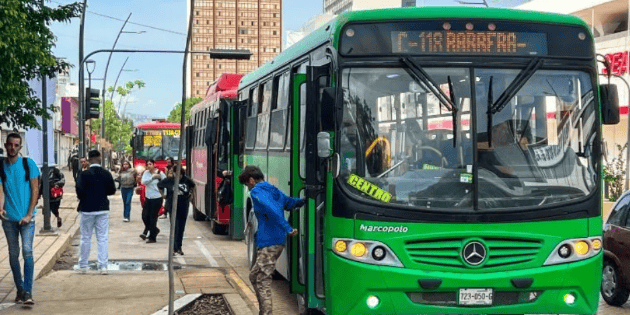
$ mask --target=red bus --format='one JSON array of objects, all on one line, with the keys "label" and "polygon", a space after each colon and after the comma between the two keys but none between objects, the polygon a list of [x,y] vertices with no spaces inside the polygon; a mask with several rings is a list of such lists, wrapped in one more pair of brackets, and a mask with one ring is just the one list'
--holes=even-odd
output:
[{"label": "red bus", "polygon": [[186,172],[196,184],[196,197],[193,201],[193,218],[198,221],[207,219],[211,221],[211,229],[214,234],[227,234],[229,230],[230,218],[230,209],[229,205],[222,206],[220,197],[218,193],[219,188],[225,179],[219,175],[223,170],[229,170],[230,131],[229,120],[229,109],[233,101],[237,100],[237,90],[242,74],[235,74],[223,73],[207,90],[205,99],[191,109],[189,124],[186,131],[188,135],[188,147],[189,167]]},{"label": "red bus", "polygon": [[[176,123],[172,123],[165,120],[157,119],[148,123],[140,123],[135,126],[133,137],[131,142],[133,155],[133,167],[139,171],[144,170],[147,160],[151,159],[155,160],[156,167],[165,172],[166,166],[166,159],[170,157],[177,160],[180,138],[180,124]],[[183,150],[182,165],[185,166],[185,150]]]}]

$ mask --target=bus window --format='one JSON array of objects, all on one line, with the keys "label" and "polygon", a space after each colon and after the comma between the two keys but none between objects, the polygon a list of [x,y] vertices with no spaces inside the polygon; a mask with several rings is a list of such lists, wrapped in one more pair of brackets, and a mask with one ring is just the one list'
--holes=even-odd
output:
[{"label": "bus window", "polygon": [[268,140],[269,130],[269,111],[271,106],[272,85],[272,81],[268,81],[263,84],[261,90],[260,109],[258,117],[257,134],[256,139],[256,149],[266,149]]},{"label": "bus window", "polygon": [[281,108],[283,106],[282,103],[287,104],[282,108],[286,109],[287,116],[286,133],[285,139],[287,139],[285,142],[285,150],[290,150],[291,143],[290,142],[292,131],[292,118],[291,120],[292,114],[292,108],[293,108],[290,95],[291,91],[290,78],[290,73],[284,73],[285,80],[285,84],[284,91],[280,98],[284,100],[280,104]]},{"label": "bus window", "polygon": [[276,94],[275,101],[271,115],[270,135],[269,146],[270,149],[283,149],[284,145],[287,120],[288,92],[288,72],[275,78],[274,82]]},{"label": "bus window", "polygon": [[258,86],[250,91],[250,101],[248,111],[246,127],[246,138],[245,149],[254,149],[254,146],[256,138],[256,133],[258,120],[257,116],[258,112]]}]

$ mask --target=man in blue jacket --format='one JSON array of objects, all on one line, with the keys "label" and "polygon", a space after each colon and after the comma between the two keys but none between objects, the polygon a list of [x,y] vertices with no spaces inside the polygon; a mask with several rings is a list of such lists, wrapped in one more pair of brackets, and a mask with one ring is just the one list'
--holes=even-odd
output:
[{"label": "man in blue jacket", "polygon": [[272,300],[271,289],[272,275],[275,269],[275,263],[285,247],[287,235],[293,237],[299,232],[291,226],[284,217],[284,209],[299,208],[305,204],[305,200],[286,196],[283,192],[274,186],[264,181],[264,176],[261,170],[256,166],[247,166],[238,177],[241,184],[246,185],[250,192],[258,222],[257,240],[258,244],[257,257],[250,274],[250,280],[255,290],[261,315],[272,315]]},{"label": "man in blue jacket", "polygon": [[79,265],[79,271],[84,272],[88,270],[88,260],[90,252],[92,234],[95,230],[98,248],[98,266],[101,274],[107,274],[108,256],[108,243],[109,213],[110,207],[108,196],[115,194],[116,190],[112,174],[101,166],[101,153],[97,150],[91,150],[88,154],[88,160],[90,164],[90,168],[80,173],[77,180],[76,187],[76,191],[79,202],[79,210],[81,214],[80,228],[81,232],[81,239]]}]

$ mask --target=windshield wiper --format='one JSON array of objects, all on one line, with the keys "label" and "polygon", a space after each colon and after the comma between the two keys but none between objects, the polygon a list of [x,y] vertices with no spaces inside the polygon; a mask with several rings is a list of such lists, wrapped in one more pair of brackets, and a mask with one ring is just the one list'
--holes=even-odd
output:
[{"label": "windshield wiper", "polygon": [[457,137],[456,138],[457,124],[457,115],[458,109],[455,103],[455,98],[451,80],[449,75],[448,78],[448,83],[450,98],[439,88],[437,83],[431,79],[431,77],[418,65],[409,57],[404,57],[399,60],[407,66],[408,71],[417,82],[421,83],[431,92],[437,97],[439,102],[444,105],[447,109],[452,112],[453,120],[453,146],[456,147],[456,143]]},{"label": "windshield wiper", "polygon": [[492,119],[493,115],[503,110],[508,103],[536,72],[537,70],[541,68],[544,62],[541,58],[534,58],[527,64],[526,68],[521,71],[499,97],[494,104],[492,100],[492,76],[489,84],[488,101],[488,126],[487,128],[488,144],[491,148],[492,130]]},{"label": "windshield wiper", "polygon": [[453,147],[456,148],[457,144],[457,123],[458,125],[457,114],[458,110],[455,99],[456,100],[452,83],[450,76],[448,76],[447,79],[448,83],[450,100],[454,109],[452,112],[453,128]]},{"label": "windshield wiper", "polygon": [[491,109],[491,113],[495,114],[503,110],[506,105],[527,82],[543,64],[543,59],[535,58],[527,64],[526,68],[522,70],[505,90],[493,105]]},{"label": "windshield wiper", "polygon": [[400,61],[407,66],[410,71],[410,73],[418,82],[423,84],[427,89],[435,95],[442,104],[446,106],[449,111],[456,112],[457,109],[454,103],[446,96],[442,90],[438,88],[438,84],[432,80],[430,76],[418,65],[414,61],[408,57],[403,57]]}]

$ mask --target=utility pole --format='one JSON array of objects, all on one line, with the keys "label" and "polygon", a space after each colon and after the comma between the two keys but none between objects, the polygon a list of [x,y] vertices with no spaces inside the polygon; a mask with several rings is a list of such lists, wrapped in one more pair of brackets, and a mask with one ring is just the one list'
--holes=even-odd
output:
[{"label": "utility pole", "polygon": [[[52,232],[50,221],[51,214],[50,209],[50,199],[48,159],[48,119],[42,116],[43,153],[42,172],[43,205],[44,223],[42,230],[39,232]],[[47,112],[47,79],[45,75],[42,75],[42,106],[45,112]],[[43,9],[45,5],[44,0],[41,0],[41,9]]]},{"label": "utility pole", "polygon": [[84,121],[85,116],[84,109],[85,103],[84,92],[84,77],[82,64],[84,59],[83,53],[84,41],[84,25],[87,6],[87,0],[83,0],[83,8],[82,12],[80,25],[79,44],[79,60],[80,64],[79,71],[79,116],[78,120],[79,130],[79,137],[80,141],[79,146],[79,158],[85,157],[85,125]]}]

